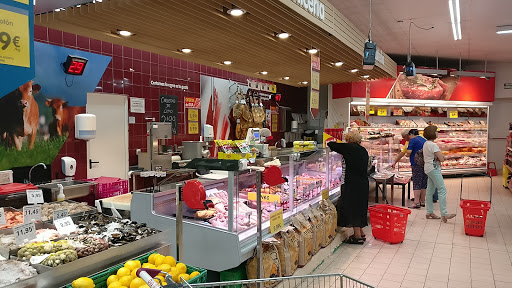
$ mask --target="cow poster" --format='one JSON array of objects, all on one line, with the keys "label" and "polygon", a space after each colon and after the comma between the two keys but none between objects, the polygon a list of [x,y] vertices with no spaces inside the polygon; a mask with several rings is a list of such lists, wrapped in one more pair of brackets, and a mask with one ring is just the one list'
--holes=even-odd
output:
[{"label": "cow poster", "polygon": [[[74,115],[84,113],[87,99],[87,93],[94,91],[106,68],[112,57],[110,57],[42,43],[35,42],[35,77],[17,88],[13,87],[11,92],[0,97],[0,171],[16,167],[31,166],[40,162],[51,164],[69,135],[74,133]],[[88,64],[82,76],[74,76],[65,74],[62,65],[68,55],[80,56],[89,59]]]}]

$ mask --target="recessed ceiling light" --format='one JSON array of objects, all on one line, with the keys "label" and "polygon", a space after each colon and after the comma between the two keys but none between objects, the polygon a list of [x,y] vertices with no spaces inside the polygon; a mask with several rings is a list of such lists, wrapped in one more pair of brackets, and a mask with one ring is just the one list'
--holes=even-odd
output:
[{"label": "recessed ceiling light", "polygon": [[193,51],[191,49],[187,48],[184,48],[180,49],[181,52],[186,53],[190,53]]},{"label": "recessed ceiling light", "polygon": [[333,63],[335,66],[339,67],[343,65],[344,63],[340,61]]},{"label": "recessed ceiling light", "polygon": [[130,36],[134,33],[124,30],[118,30],[118,34],[122,36]]},{"label": "recessed ceiling light", "polygon": [[369,75],[365,75],[361,77],[365,78],[369,78],[371,76]]},{"label": "recessed ceiling light", "polygon": [[230,61],[227,60],[222,62],[224,65],[231,65],[232,63],[232,61]]},{"label": "recessed ceiling light", "polygon": [[360,71],[357,69],[354,69],[350,70],[350,72],[354,73]]},{"label": "recessed ceiling light", "polygon": [[290,34],[286,32],[282,31],[281,33],[277,33],[276,36],[281,39],[286,39],[290,37]]},{"label": "recessed ceiling light", "polygon": [[304,81],[300,82],[300,84],[307,85],[308,83],[308,81]]},{"label": "recessed ceiling light", "polygon": [[289,80],[291,78],[287,76],[286,76],[281,79],[285,80]]},{"label": "recessed ceiling light", "polygon": [[238,8],[234,8],[229,10],[228,9],[227,13],[233,16],[236,16],[237,17],[242,15],[246,13],[246,11],[242,9]]},{"label": "recessed ceiling light", "polygon": [[498,34],[508,34],[512,33],[512,25],[505,25],[503,26],[497,26],[496,29],[497,29],[496,32]]},{"label": "recessed ceiling light", "polygon": [[261,72],[260,73],[260,74],[265,75],[269,74],[268,73],[267,71],[263,71]]},{"label": "recessed ceiling light", "polygon": [[312,54],[316,54],[318,51],[319,50],[313,47],[309,49],[307,49],[308,54],[309,53]]}]

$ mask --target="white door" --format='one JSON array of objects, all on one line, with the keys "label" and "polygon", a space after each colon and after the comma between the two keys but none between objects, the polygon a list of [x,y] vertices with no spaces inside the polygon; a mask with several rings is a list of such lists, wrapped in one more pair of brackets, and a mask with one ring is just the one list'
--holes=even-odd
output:
[{"label": "white door", "polygon": [[95,178],[103,176],[127,179],[129,166],[128,139],[128,96],[124,95],[101,93],[88,93],[86,109],[87,113],[96,115],[96,138],[88,141],[87,149],[88,161],[87,165],[88,169],[87,178]]}]

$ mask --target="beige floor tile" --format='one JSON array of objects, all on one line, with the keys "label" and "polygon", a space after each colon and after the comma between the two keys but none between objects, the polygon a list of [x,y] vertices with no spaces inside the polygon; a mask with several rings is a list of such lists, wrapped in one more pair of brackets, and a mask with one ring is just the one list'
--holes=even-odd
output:
[{"label": "beige floor tile", "polygon": [[396,288],[401,286],[401,282],[398,282],[384,279],[380,281],[378,287],[381,288]]}]

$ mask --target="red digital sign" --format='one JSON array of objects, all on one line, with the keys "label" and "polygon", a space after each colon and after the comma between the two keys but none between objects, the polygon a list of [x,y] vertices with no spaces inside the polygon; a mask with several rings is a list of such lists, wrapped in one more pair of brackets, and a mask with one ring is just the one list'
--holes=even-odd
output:
[{"label": "red digital sign", "polygon": [[86,58],[75,56],[68,55],[66,62],[63,65],[65,74],[76,75],[82,75],[85,69],[86,65],[88,61]]}]

